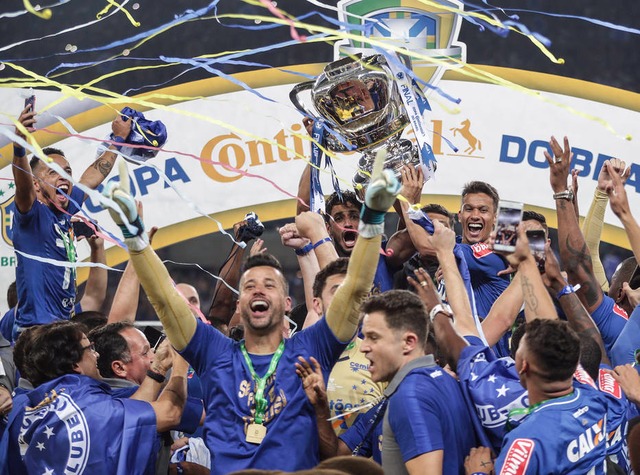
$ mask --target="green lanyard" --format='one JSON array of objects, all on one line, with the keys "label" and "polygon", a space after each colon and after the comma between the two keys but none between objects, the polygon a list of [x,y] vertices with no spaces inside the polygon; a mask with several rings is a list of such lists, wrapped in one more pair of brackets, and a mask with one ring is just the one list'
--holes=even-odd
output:
[{"label": "green lanyard", "polygon": [[514,427],[511,421],[514,417],[519,416],[525,417],[541,406],[550,401],[556,402],[563,399],[574,395],[574,390],[572,392],[564,396],[557,398],[548,399],[535,404],[533,406],[529,406],[525,408],[517,408],[511,409],[508,413],[506,422],[505,427],[507,433],[511,431]]},{"label": "green lanyard", "polygon": [[244,340],[241,342],[240,347],[252,377],[256,384],[255,398],[255,414],[254,421],[258,424],[262,424],[267,406],[267,401],[264,396],[264,392],[267,380],[272,376],[276,369],[279,361],[284,351],[284,339],[279,345],[272,357],[267,373],[263,377],[259,377],[256,373],[245,346]]}]

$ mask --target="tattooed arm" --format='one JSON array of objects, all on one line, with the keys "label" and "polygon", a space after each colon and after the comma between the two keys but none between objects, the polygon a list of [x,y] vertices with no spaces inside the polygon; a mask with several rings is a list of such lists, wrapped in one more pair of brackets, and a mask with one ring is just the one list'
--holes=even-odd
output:
[{"label": "tattooed arm", "polygon": [[[80,179],[80,182],[86,186],[93,189],[97,188],[110,173],[117,157],[115,152],[116,148],[114,145],[110,145],[108,149],[97,158],[94,163],[87,168]],[[131,128],[131,120],[124,121],[119,113],[112,123],[112,129],[114,136],[126,139],[130,132]]]},{"label": "tattooed arm", "polygon": [[[573,285],[580,284],[581,288],[578,292],[578,297],[589,312],[593,312],[601,303],[603,299],[603,293],[599,283],[594,274],[590,253],[583,235],[580,229],[573,202],[567,199],[556,199],[556,205],[558,225],[558,237],[561,261],[564,269],[567,273],[569,282]],[[567,182],[572,156],[568,140],[564,137],[564,149],[552,136],[550,144],[554,157],[545,152],[545,156],[550,166],[550,182],[554,194],[568,190]]]}]

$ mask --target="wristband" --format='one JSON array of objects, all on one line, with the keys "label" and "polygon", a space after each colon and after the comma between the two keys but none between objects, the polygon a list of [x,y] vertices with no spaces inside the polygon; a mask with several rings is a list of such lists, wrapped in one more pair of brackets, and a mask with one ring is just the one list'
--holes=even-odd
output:
[{"label": "wristband", "polygon": [[571,189],[556,193],[553,194],[553,199],[555,200],[562,199],[570,201],[574,201],[574,193]]},{"label": "wristband", "polygon": [[441,303],[434,306],[429,313],[429,318],[432,323],[434,321],[435,317],[438,313],[442,313],[448,316],[452,321],[454,317],[451,307],[445,303]]},{"label": "wristband", "polygon": [[574,293],[580,289],[580,283],[575,286],[567,285],[557,294],[556,298],[559,300],[562,296]]},{"label": "wristband", "polygon": [[120,151],[123,145],[117,145],[120,144],[124,144],[126,141],[127,140],[119,136],[115,136],[112,140],[112,142],[117,142],[117,144],[113,144],[111,145],[115,146],[118,151]]},{"label": "wristband", "polygon": [[13,148],[14,152],[14,156],[20,158],[25,157],[26,153],[26,152],[25,148],[14,144]]},{"label": "wristband", "polygon": [[373,224],[375,225],[384,223],[384,218],[387,211],[380,211],[374,210],[370,208],[365,204],[364,204],[361,210],[361,214],[360,218],[363,223],[368,224]]},{"label": "wristband", "polygon": [[331,237],[327,236],[314,244],[310,243],[306,245],[301,248],[295,250],[296,255],[301,256],[303,256],[307,254],[311,251],[315,249],[319,246],[327,242],[331,242],[332,241]]},{"label": "wristband", "polygon": [[146,372],[147,377],[148,377],[161,384],[165,382],[166,378],[165,376],[159,373],[155,372],[150,369]]}]

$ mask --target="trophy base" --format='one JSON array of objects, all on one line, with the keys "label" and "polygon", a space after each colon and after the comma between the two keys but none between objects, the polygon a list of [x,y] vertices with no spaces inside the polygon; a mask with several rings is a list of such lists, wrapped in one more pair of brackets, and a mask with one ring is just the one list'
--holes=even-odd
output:
[{"label": "trophy base", "polygon": [[382,148],[386,148],[387,156],[383,165],[383,169],[391,169],[400,182],[401,180],[401,170],[404,165],[416,167],[421,165],[418,148],[414,146],[408,139],[401,139],[387,142],[376,148],[367,150],[360,159],[358,165],[358,170],[354,176],[353,180],[353,184],[356,195],[361,202],[364,202],[365,191],[370,180],[377,151]]}]

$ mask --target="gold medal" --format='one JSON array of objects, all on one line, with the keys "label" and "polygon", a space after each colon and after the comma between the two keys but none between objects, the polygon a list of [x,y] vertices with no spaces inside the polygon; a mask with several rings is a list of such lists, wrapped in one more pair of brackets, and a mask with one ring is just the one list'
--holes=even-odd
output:
[{"label": "gold medal", "polygon": [[246,441],[250,443],[259,445],[263,440],[266,435],[267,429],[265,425],[254,423],[250,423],[247,429],[246,436]]}]

